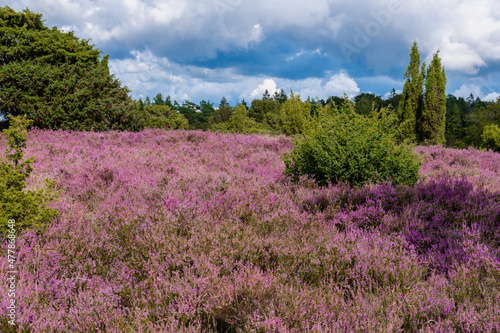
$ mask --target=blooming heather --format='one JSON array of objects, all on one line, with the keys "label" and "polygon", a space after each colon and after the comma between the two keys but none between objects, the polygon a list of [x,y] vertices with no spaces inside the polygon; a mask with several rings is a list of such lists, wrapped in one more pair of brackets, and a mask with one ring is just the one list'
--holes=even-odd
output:
[{"label": "blooming heather", "polygon": [[[43,187],[45,178],[57,180],[61,200],[51,206],[61,211],[60,217],[41,235],[28,229],[17,240],[17,295],[19,331],[23,327],[34,332],[422,332],[498,332],[500,328],[499,200],[500,154],[438,147],[417,147],[415,152],[424,157],[421,180],[413,187],[370,184],[357,189],[343,185],[320,187],[306,177],[294,184],[283,176],[284,164],[281,156],[292,148],[290,138],[156,129],[137,133],[123,132],[92,133],[36,130],[29,132],[26,154],[35,156],[34,169],[27,183],[28,189],[36,190]],[[6,330],[7,296],[5,283],[0,295],[0,319],[2,332]],[[7,276],[7,257],[0,257],[1,276]]]}]

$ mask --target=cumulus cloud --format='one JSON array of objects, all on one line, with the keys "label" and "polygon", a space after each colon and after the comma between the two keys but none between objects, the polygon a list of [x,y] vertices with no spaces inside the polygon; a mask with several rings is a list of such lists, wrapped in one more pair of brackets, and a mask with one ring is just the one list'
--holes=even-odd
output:
[{"label": "cumulus cloud", "polygon": [[255,90],[254,89],[250,95],[250,96],[253,100],[255,98],[259,98],[265,93],[266,89],[271,96],[278,90],[275,81],[272,79],[265,79]]},{"label": "cumulus cloud", "polygon": [[345,93],[350,97],[354,97],[354,95],[359,94],[360,90],[356,82],[351,78],[345,72],[341,72],[341,73],[331,76],[325,85],[325,90],[332,93],[329,95],[336,96],[342,95]]},{"label": "cumulus cloud", "polygon": [[450,41],[449,37],[446,37],[442,43],[439,55],[442,60],[442,64],[445,66],[446,70],[451,70],[462,71],[468,74],[476,74],[479,70],[479,68],[486,65],[486,63],[477,52],[471,49],[470,46],[465,43],[453,42]]},{"label": "cumulus cloud", "polygon": [[476,97],[481,96],[482,96],[482,92],[480,87],[476,85],[467,85],[463,84],[459,89],[455,90],[452,94],[458,97],[462,97],[465,98],[469,97],[471,93]]},{"label": "cumulus cloud", "polygon": [[498,101],[496,100],[500,97],[500,93],[495,92],[491,92],[493,93],[490,93],[482,98],[482,100],[487,101]]},{"label": "cumulus cloud", "polygon": [[[168,59],[171,69],[165,64],[160,65],[180,81],[148,74],[153,81],[165,86],[178,84],[178,95],[190,96],[195,93],[183,80],[199,87],[234,87],[237,79],[243,78],[248,81],[240,86],[248,87],[242,94],[249,96],[266,79],[272,79],[279,88],[289,83],[309,96],[328,94],[353,94],[361,90],[383,94],[392,88],[388,80],[378,84],[365,78],[391,78],[398,89],[402,88],[402,76],[408,64],[410,48],[413,41],[418,40],[422,58],[429,60],[438,48],[448,75],[448,90],[470,95],[478,90],[464,92],[467,87],[473,88],[475,77],[498,73],[500,66],[500,7],[490,0],[478,0],[473,2],[466,0],[358,0],[349,2],[337,0],[311,0],[307,2],[296,0],[216,0],[212,1],[182,0],[19,0],[9,6],[19,11],[27,7],[43,13],[48,25],[74,31],[77,36],[88,39],[118,64],[137,63],[136,56],[130,52],[137,49],[145,61],[163,59]],[[121,68],[116,74],[128,86],[140,86],[128,75],[121,77]],[[500,91],[498,80],[492,80],[484,91]],[[351,45],[356,51],[346,57],[341,45]],[[188,90],[179,92],[184,83]],[[159,64],[153,62],[146,65],[154,67]],[[145,58],[147,50],[153,57]],[[311,86],[302,86],[306,81]]]},{"label": "cumulus cloud", "polygon": [[198,101],[202,99],[218,102],[223,95],[234,103],[243,99],[248,100],[261,97],[267,88],[270,95],[280,89],[284,89],[287,94],[292,90],[304,98],[310,97],[314,98],[318,97],[323,98],[333,95],[341,96],[345,93],[351,98],[360,93],[360,89],[355,80],[344,71],[321,78],[313,78],[293,80],[274,77],[246,76],[239,74],[234,68],[216,69],[182,65],[171,61],[164,57],[158,57],[149,50],[144,51],[132,51],[133,59],[110,60],[110,70],[126,84],[133,92],[135,98],[151,97],[160,92],[164,95],[170,95],[172,99],[180,101],[189,100]]},{"label": "cumulus cloud", "polygon": [[453,92],[453,95],[460,97],[466,98],[470,96],[471,92],[472,93],[474,97],[479,97],[481,100],[486,101],[496,101],[500,95],[498,92],[490,92],[484,93],[483,90],[487,87],[484,87],[484,85],[482,90],[480,86],[472,84],[473,85],[463,85],[458,89]]}]

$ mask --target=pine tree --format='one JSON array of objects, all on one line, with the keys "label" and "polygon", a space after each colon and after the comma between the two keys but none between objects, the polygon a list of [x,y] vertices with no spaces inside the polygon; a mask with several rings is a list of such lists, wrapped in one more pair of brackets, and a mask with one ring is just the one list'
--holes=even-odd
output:
[{"label": "pine tree", "polygon": [[423,143],[433,145],[438,144],[445,145],[445,136],[446,98],[446,78],[444,68],[441,64],[441,60],[438,55],[439,51],[433,55],[434,57],[428,69],[425,84],[425,88],[424,107],[419,122],[419,131],[420,139]]},{"label": "pine tree", "polygon": [[416,128],[417,116],[420,112],[419,107],[422,103],[418,103],[422,98],[425,65],[425,61],[423,65],[421,71],[419,71],[420,67],[420,54],[419,54],[417,42],[414,42],[410,56],[411,58],[410,63],[404,75],[406,80],[400,102],[398,108],[398,114],[400,126],[399,140],[401,141],[405,140],[414,141],[416,140]]}]

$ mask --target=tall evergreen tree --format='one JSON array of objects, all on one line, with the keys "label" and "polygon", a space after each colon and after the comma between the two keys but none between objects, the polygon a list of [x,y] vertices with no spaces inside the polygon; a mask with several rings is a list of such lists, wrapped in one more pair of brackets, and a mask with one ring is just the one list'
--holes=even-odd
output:
[{"label": "tall evergreen tree", "polygon": [[400,130],[399,137],[400,141],[407,140],[412,141],[416,141],[416,130],[417,116],[420,112],[419,107],[422,104],[418,102],[422,99],[425,64],[425,61],[420,72],[420,54],[419,54],[417,42],[414,42],[410,56],[411,58],[410,63],[404,75],[406,80],[400,102],[398,108],[398,114],[400,126]]},{"label": "tall evergreen tree", "polygon": [[432,61],[427,70],[425,85],[424,107],[419,122],[419,136],[421,141],[426,144],[445,144],[445,134],[446,100],[446,79],[444,67],[441,64],[441,60],[438,55],[439,51],[433,55],[434,56]]}]

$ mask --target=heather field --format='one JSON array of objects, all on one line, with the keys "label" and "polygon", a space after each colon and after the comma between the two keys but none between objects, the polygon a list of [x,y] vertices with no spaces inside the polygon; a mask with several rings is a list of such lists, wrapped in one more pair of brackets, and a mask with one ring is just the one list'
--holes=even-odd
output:
[{"label": "heather field", "polygon": [[[423,160],[421,180],[412,188],[373,184],[358,189],[343,185],[318,188],[314,182],[305,178],[295,185],[283,176],[284,166],[282,155],[293,147],[291,138],[188,131],[168,131],[156,129],[137,133],[123,132],[92,133],[36,130],[29,132],[25,157],[36,156],[27,189],[44,188],[45,177],[58,181],[60,200],[51,206],[61,211],[61,217],[43,232],[27,231],[17,239],[17,292],[19,332],[22,326],[33,332],[500,332],[500,153],[418,146],[415,151]],[[0,312],[2,330],[6,332],[7,286],[3,283]],[[0,257],[0,276],[7,276],[7,257]],[[5,149],[6,139],[0,140],[0,153]]]}]

